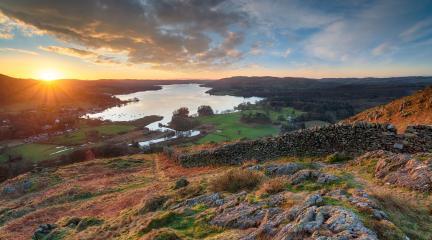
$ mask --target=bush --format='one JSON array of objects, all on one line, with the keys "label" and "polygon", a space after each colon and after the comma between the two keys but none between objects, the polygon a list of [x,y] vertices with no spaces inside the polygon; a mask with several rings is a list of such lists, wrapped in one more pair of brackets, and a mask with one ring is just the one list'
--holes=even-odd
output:
[{"label": "bush", "polygon": [[187,131],[192,129],[198,125],[199,123],[197,120],[187,116],[175,115],[173,115],[170,123],[169,126],[175,130],[180,131]]},{"label": "bush", "polygon": [[212,179],[209,184],[210,190],[217,192],[221,191],[225,191],[233,193],[242,190],[250,190],[254,188],[259,185],[262,179],[262,174],[255,172],[247,170],[239,169],[235,169],[237,170],[232,170],[225,173]]},{"label": "bush", "polygon": [[351,158],[350,156],[344,153],[341,153],[337,152],[335,153],[330,155],[326,158],[326,162],[329,163],[338,163],[350,160]]},{"label": "bush", "polygon": [[180,179],[176,181],[174,188],[175,189],[179,189],[187,186],[188,184],[189,186],[189,182],[188,180],[184,178],[180,178]]},{"label": "bush", "polygon": [[274,178],[267,181],[262,185],[258,191],[258,194],[261,196],[270,195],[278,193],[284,191],[286,187],[286,182],[284,178],[280,177],[276,178]]},{"label": "bush", "polygon": [[198,107],[198,115],[201,116],[209,116],[214,115],[214,111],[213,110],[210,106],[206,105],[203,105]]}]

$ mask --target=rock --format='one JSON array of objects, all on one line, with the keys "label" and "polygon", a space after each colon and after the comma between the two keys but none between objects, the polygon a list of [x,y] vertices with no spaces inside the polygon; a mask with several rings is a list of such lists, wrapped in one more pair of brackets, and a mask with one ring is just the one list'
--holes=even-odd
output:
[{"label": "rock", "polygon": [[393,148],[400,150],[403,150],[404,146],[402,143],[395,143],[393,146]]},{"label": "rock", "polygon": [[224,203],[225,202],[220,193],[214,193],[212,194],[202,195],[194,198],[188,199],[174,206],[173,209],[175,208],[184,207],[192,207],[199,204],[203,204],[210,207],[215,207],[223,205]]},{"label": "rock", "polygon": [[16,188],[13,186],[6,186],[4,187],[2,192],[5,194],[11,194],[16,192]]},{"label": "rock", "polygon": [[180,178],[180,179],[176,181],[174,188],[175,189],[179,189],[187,186],[188,184],[189,186],[189,182],[188,180],[184,178]]},{"label": "rock", "polygon": [[[375,169],[375,177],[382,180],[387,183],[423,192],[432,192],[432,155],[422,154],[401,154],[381,151],[368,154],[368,158],[378,159]],[[359,159],[365,158],[364,156]]]},{"label": "rock", "polygon": [[56,228],[57,228],[57,225],[53,224],[42,224],[37,228],[32,237],[32,240],[40,240],[45,239],[45,237],[49,234]]},{"label": "rock", "polygon": [[376,234],[372,231],[364,226],[358,217],[354,213],[339,206],[323,206],[321,207],[313,206],[303,210],[299,213],[294,221],[287,224],[279,231],[273,239],[279,240],[286,239],[368,239],[373,240],[378,239]]},{"label": "rock", "polygon": [[289,175],[293,174],[298,171],[305,168],[304,167],[304,166],[300,164],[296,163],[287,163],[289,164],[279,165],[273,165],[267,166],[265,167],[265,171],[267,175],[276,176],[285,175]]},{"label": "rock", "polygon": [[383,211],[381,210],[373,209],[373,210],[372,214],[375,219],[379,220],[388,219],[388,215]]},{"label": "rock", "polygon": [[231,228],[245,229],[259,226],[267,213],[270,215],[274,215],[282,211],[280,208],[274,208],[264,209],[261,205],[257,204],[250,204],[243,202],[236,206],[223,209],[221,213],[217,214],[210,222],[210,224],[222,227]]},{"label": "rock", "polygon": [[317,183],[323,184],[327,184],[338,180],[339,178],[333,175],[328,174],[324,173],[322,173],[318,176],[317,181]]},{"label": "rock", "polygon": [[262,166],[258,165],[254,165],[246,168],[248,169],[246,170],[255,171],[260,171],[264,168]]},{"label": "rock", "polygon": [[322,197],[320,195],[316,194],[310,196],[305,200],[304,205],[305,207],[316,206],[319,204],[321,204],[323,201]]},{"label": "rock", "polygon": [[320,172],[321,171],[315,170],[305,169],[299,171],[293,175],[290,179],[291,184],[297,185],[307,180],[315,180],[319,183],[321,184],[325,184],[338,180],[336,176]]}]

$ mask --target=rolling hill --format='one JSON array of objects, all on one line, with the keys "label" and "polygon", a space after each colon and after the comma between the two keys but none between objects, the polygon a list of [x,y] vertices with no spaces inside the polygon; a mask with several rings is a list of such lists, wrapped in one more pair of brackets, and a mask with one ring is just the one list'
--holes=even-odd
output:
[{"label": "rolling hill", "polygon": [[432,124],[432,87],[428,87],[423,90],[417,92],[411,95],[393,101],[385,105],[378,106],[364,111],[344,121],[349,123],[362,121],[378,123],[390,123],[396,126],[399,131],[404,131],[409,125],[418,124],[422,124],[427,125]]}]

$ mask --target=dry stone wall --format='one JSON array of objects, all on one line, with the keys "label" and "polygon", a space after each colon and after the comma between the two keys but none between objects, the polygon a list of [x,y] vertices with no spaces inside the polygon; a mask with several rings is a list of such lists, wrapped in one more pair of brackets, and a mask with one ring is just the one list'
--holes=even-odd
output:
[{"label": "dry stone wall", "polygon": [[288,133],[275,137],[266,138],[250,141],[243,141],[222,146],[212,149],[189,153],[171,153],[170,156],[183,166],[188,167],[230,164],[240,164],[246,160],[256,160],[263,161],[283,156],[322,156],[338,152],[343,152],[353,155],[357,155],[368,151],[381,150],[412,153],[417,152],[428,152],[432,150],[432,126],[412,126],[407,129],[406,134],[398,135],[395,128],[392,125],[384,124],[356,123],[352,125],[348,124],[338,124],[319,128],[307,129]]}]

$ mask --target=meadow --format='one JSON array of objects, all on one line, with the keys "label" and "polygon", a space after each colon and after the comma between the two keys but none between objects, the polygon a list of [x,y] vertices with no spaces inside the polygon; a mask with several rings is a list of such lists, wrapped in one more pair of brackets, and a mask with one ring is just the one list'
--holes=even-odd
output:
[{"label": "meadow", "polygon": [[[303,113],[301,112],[289,107],[283,108],[279,111],[269,110],[264,110],[261,106],[256,106],[251,109],[237,112],[201,117],[198,118],[201,124],[210,124],[214,126],[215,130],[197,141],[198,144],[217,142],[233,141],[243,139],[248,139],[253,140],[262,137],[278,135],[279,131],[279,127],[278,125],[280,116],[287,120],[289,116],[293,118]],[[242,114],[256,113],[257,112],[266,113],[271,118],[272,122],[271,124],[249,124],[245,123],[240,120]]]}]

